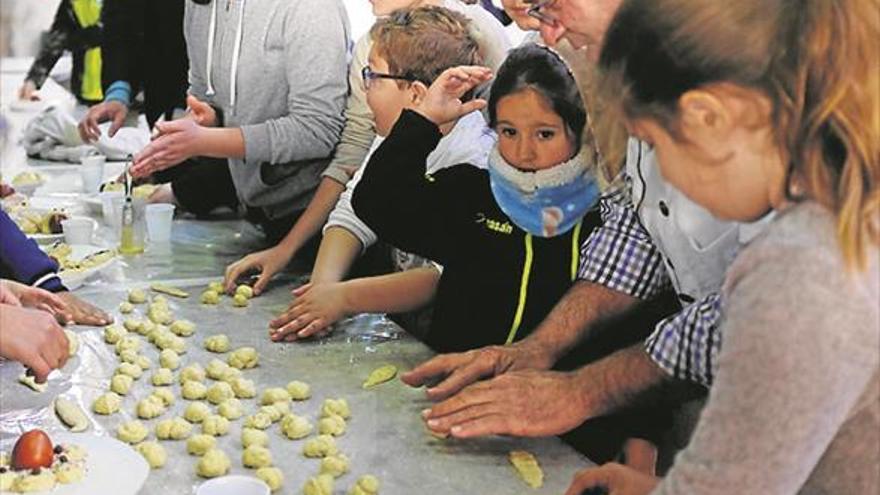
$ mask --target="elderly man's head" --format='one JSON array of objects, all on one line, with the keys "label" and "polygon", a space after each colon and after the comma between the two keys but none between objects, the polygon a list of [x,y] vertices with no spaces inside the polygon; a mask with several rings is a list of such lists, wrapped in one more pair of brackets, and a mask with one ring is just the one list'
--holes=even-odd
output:
[{"label": "elderly man's head", "polygon": [[597,60],[605,32],[623,0],[534,0],[530,3],[538,6],[536,16],[541,19],[541,34],[545,42],[553,47],[560,39],[565,38],[576,48],[588,48],[587,54],[593,61]]}]

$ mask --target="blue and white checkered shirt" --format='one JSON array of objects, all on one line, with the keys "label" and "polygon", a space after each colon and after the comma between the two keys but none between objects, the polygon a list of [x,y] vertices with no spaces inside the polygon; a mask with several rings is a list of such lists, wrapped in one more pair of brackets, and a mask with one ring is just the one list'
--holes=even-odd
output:
[{"label": "blue and white checkered shirt", "polygon": [[[621,185],[609,191],[600,201],[601,226],[595,229],[581,248],[579,279],[595,283],[640,299],[650,299],[673,286],[663,263],[663,256],[642,225],[632,204],[627,186]],[[721,343],[719,328],[721,313],[720,298],[716,293],[689,305],[680,312],[660,322],[646,342],[646,349],[650,357],[667,373],[677,378],[710,386],[714,375],[714,367]]]}]

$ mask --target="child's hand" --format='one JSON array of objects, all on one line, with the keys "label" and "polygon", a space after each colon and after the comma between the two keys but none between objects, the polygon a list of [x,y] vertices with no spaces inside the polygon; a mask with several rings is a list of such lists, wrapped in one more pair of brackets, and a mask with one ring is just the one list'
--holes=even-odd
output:
[{"label": "child's hand", "polygon": [[62,323],[66,323],[73,320],[71,312],[63,300],[56,295],[43,289],[32,287],[9,280],[4,280],[0,282],[0,301],[16,306],[22,306],[45,311],[55,316],[58,321]]},{"label": "child's hand", "polygon": [[154,129],[158,132],[149,145],[135,155],[131,171],[134,177],[145,177],[154,173],[177,165],[189,158],[201,154],[204,128],[190,118],[183,118],[168,122],[158,122]]},{"label": "child's hand", "polygon": [[417,106],[415,110],[439,126],[452,122],[473,111],[481,109],[486,106],[486,100],[476,99],[463,103],[460,98],[480,84],[492,78],[492,72],[488,68],[476,66],[458,66],[444,71],[433,83],[422,100]]},{"label": "child's hand", "polygon": [[347,316],[348,308],[344,285],[340,283],[319,284],[315,285],[308,283],[294,290],[293,293],[296,298],[291,304],[286,312],[270,322],[270,338],[274,341],[292,341],[313,336],[320,337],[330,332],[332,324]]},{"label": "child's hand", "polygon": [[37,383],[44,383],[51,370],[63,367],[69,356],[69,342],[63,330],[51,315],[46,312],[4,304],[0,309],[0,356],[19,362],[34,372]]},{"label": "child's hand", "polygon": [[250,254],[228,266],[224,278],[224,289],[229,295],[235,291],[238,280],[242,275],[255,270],[260,270],[260,274],[253,287],[255,295],[259,296],[264,290],[273,275],[282,270],[290,261],[295,253],[286,251],[280,244],[272,248]]},{"label": "child's hand", "polygon": [[608,463],[598,467],[585,469],[577,473],[565,495],[578,495],[590,493],[606,493],[610,495],[648,495],[657,485],[660,479],[645,474],[632,468],[615,463]]}]

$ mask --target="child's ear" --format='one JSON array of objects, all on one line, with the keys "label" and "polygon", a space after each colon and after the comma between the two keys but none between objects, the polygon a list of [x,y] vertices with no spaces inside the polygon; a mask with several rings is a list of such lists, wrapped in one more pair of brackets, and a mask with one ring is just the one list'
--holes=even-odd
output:
[{"label": "child's ear", "polygon": [[734,123],[733,115],[725,99],[713,92],[701,89],[697,89],[686,92],[679,99],[680,130],[684,138],[689,142],[703,149],[709,156],[722,157],[729,153],[730,140],[729,139]]},{"label": "child's ear", "polygon": [[420,81],[415,81],[410,84],[410,90],[411,105],[416,106],[422,102],[428,90],[428,86]]}]

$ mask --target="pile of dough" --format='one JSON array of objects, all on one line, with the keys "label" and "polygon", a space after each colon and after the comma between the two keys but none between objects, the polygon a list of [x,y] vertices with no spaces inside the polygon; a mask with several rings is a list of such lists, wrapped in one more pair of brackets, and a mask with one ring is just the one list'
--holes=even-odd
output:
[{"label": "pile of dough", "polygon": [[286,389],[282,388],[268,388],[263,392],[261,400],[261,405],[270,405],[274,404],[278,402],[287,402],[291,400],[290,395]]},{"label": "pile of dough", "polygon": [[40,384],[35,381],[35,377],[28,375],[24,374],[19,377],[18,382],[28,387],[34,391],[40,393],[45,392],[48,387],[48,383],[44,383]]},{"label": "pile of dough", "polygon": [[312,432],[313,427],[306,418],[292,414],[287,414],[281,421],[281,431],[290,439],[299,439],[307,436]]},{"label": "pile of dough", "polygon": [[207,386],[200,382],[196,381],[185,381],[181,387],[181,394],[184,399],[191,400],[199,400],[205,398],[207,391]]},{"label": "pile of dough", "polygon": [[12,492],[40,492],[52,490],[55,486],[56,480],[54,473],[48,469],[37,469],[24,475],[17,477],[12,488]]},{"label": "pile of dough", "polygon": [[156,435],[159,440],[179,440],[188,438],[192,431],[192,424],[185,420],[184,418],[177,417],[172,419],[158,422],[156,426]]},{"label": "pile of dough", "polygon": [[292,400],[299,401],[310,399],[311,395],[310,386],[306,383],[301,381],[292,381],[287,384],[286,389]]},{"label": "pile of dough", "polygon": [[326,417],[334,415],[340,416],[344,419],[350,418],[351,414],[349,407],[345,399],[339,398],[341,399],[326,399],[323,404],[320,413],[320,417]]},{"label": "pile of dough", "polygon": [[170,389],[166,388],[157,388],[152,391],[151,395],[159,399],[163,402],[165,406],[170,406],[174,404],[175,400],[174,394]]},{"label": "pile of dough", "polygon": [[98,397],[93,404],[93,411],[98,414],[107,415],[116,413],[120,408],[122,400],[120,396],[113,392],[108,392]]},{"label": "pile of dough", "polygon": [[270,451],[265,447],[256,445],[252,445],[243,450],[242,461],[243,466],[247,468],[257,468],[268,467],[272,465],[272,459]]},{"label": "pile of dough", "polygon": [[329,435],[318,435],[318,436],[305,442],[302,452],[304,456],[313,458],[320,457],[324,457],[336,454],[338,450],[333,437]]},{"label": "pile of dough", "polygon": [[142,376],[143,372],[142,368],[136,364],[128,363],[121,363],[117,369],[116,368],[115,374],[119,374],[126,375],[134,379],[138,379]]},{"label": "pile of dough", "polygon": [[319,474],[318,476],[308,479],[303,487],[303,495],[332,495],[334,487],[334,477],[328,474]]},{"label": "pile of dough", "polygon": [[81,481],[85,477],[85,473],[81,463],[55,463],[53,467],[53,472],[57,482],[60,484],[69,484]]},{"label": "pile of dough", "polygon": [[160,368],[152,375],[152,384],[155,386],[168,386],[174,383],[174,378],[173,373],[170,369],[166,368]]},{"label": "pile of dough", "polygon": [[242,428],[241,437],[242,448],[246,448],[253,445],[266,446],[268,445],[269,439],[268,434],[258,429],[245,427],[246,428]]},{"label": "pile of dough", "polygon": [[159,361],[161,367],[173,370],[177,369],[180,365],[180,358],[178,354],[171,349],[165,349],[160,352]]},{"label": "pile of dough", "polygon": [[242,399],[254,398],[256,395],[256,387],[254,381],[241,377],[237,377],[229,381],[230,385],[231,385],[236,397]]},{"label": "pile of dough", "polygon": [[209,406],[202,402],[193,402],[187,406],[184,412],[184,418],[191,423],[200,423],[211,414],[211,410]]},{"label": "pile of dough", "polygon": [[187,452],[191,455],[201,456],[211,449],[215,448],[216,444],[216,440],[214,436],[202,434],[197,434],[189,438],[187,442]]},{"label": "pile of dough", "polygon": [[324,457],[321,462],[319,474],[328,474],[336,478],[337,478],[348,472],[350,463],[348,457],[340,453],[335,455]]},{"label": "pile of dough", "polygon": [[198,462],[196,471],[199,476],[206,478],[212,478],[226,474],[230,470],[231,463],[227,455],[221,450],[215,448],[207,451]]},{"label": "pile of dough", "polygon": [[171,332],[182,337],[187,337],[192,335],[195,331],[196,327],[194,323],[188,320],[177,320],[172,323],[169,328]]},{"label": "pile of dough", "polygon": [[543,484],[543,472],[535,456],[527,451],[516,450],[509,453],[509,460],[517,472],[519,476],[526,484],[532,488],[540,488]]},{"label": "pile of dough", "polygon": [[166,408],[164,401],[161,398],[151,395],[137,402],[136,411],[138,417],[144,419],[151,419],[160,416],[165,412]]},{"label": "pile of dough", "polygon": [[232,367],[238,369],[247,369],[254,368],[258,363],[258,355],[256,350],[252,347],[242,347],[232,352],[228,358],[228,364]]},{"label": "pile of dough", "polygon": [[281,470],[274,467],[264,467],[258,469],[255,473],[256,476],[267,484],[272,492],[274,492],[280,489],[283,483],[284,478]]},{"label": "pile of dough", "polygon": [[128,301],[123,301],[119,306],[119,310],[121,314],[128,314],[134,311],[134,306]]},{"label": "pile of dough", "polygon": [[349,492],[349,495],[377,495],[379,490],[379,481],[375,476],[367,474],[369,475],[364,475],[359,478],[356,483]]},{"label": "pile of dough", "polygon": [[167,454],[164,448],[159,443],[152,441],[145,441],[135,446],[135,449],[145,458],[151,469],[161,468],[166,462],[167,458]]},{"label": "pile of dough", "polygon": [[205,371],[200,364],[194,363],[183,368],[180,373],[180,383],[182,384],[186,381],[194,381],[201,382],[205,380],[206,376]]},{"label": "pile of dough", "polygon": [[105,328],[103,333],[105,342],[108,344],[114,345],[123,337],[128,334],[128,330],[125,328],[116,324],[111,324]]},{"label": "pile of dough", "polygon": [[217,382],[208,389],[206,396],[207,400],[213,404],[217,405],[229,399],[234,398],[234,393],[232,388],[227,382]]},{"label": "pile of dough", "polygon": [[133,304],[142,304],[146,302],[147,297],[145,291],[141,289],[131,289],[128,294],[128,301]]},{"label": "pile of dough", "polygon": [[111,379],[110,390],[120,395],[127,395],[131,388],[134,380],[131,376],[123,374],[115,374]]},{"label": "pile of dough", "polygon": [[89,422],[85,414],[79,406],[74,402],[62,397],[57,397],[54,402],[54,409],[56,414],[62,422],[73,432],[80,432],[85,430],[89,426]]},{"label": "pile of dough", "polygon": [[396,366],[388,364],[390,365],[385,365],[373,370],[365,381],[362,386],[365,390],[385,382],[389,381],[395,377],[398,371]]},{"label": "pile of dough", "polygon": [[245,421],[244,426],[248,428],[253,428],[261,430],[267,429],[272,423],[271,417],[267,414],[263,412],[259,412],[247,417]]},{"label": "pile of dough", "polygon": [[243,295],[241,294],[235,294],[233,298],[233,306],[238,307],[247,307],[249,303],[249,299]]},{"label": "pile of dough", "polygon": [[346,431],[346,423],[345,419],[337,415],[331,415],[320,419],[318,423],[318,432],[321,434],[328,434],[334,436],[340,436]]},{"label": "pile of dough", "polygon": [[244,410],[242,404],[238,399],[230,398],[220,404],[217,410],[218,414],[230,420],[236,420],[240,418],[244,415]]},{"label": "pile of dough", "polygon": [[224,353],[228,351],[230,346],[229,338],[224,334],[218,334],[206,338],[203,344],[205,349],[210,352],[219,353]]},{"label": "pile of dough", "polygon": [[230,423],[225,417],[218,415],[211,415],[202,420],[202,433],[207,435],[218,436],[226,435],[229,431]]},{"label": "pile of dough", "polygon": [[206,290],[201,294],[200,298],[200,302],[205,305],[215,305],[219,303],[220,299],[220,293],[212,290]]},{"label": "pile of dough", "polygon": [[144,440],[149,433],[145,425],[141,421],[133,420],[122,424],[117,429],[117,438],[121,441],[131,444],[135,444]]}]

